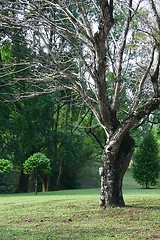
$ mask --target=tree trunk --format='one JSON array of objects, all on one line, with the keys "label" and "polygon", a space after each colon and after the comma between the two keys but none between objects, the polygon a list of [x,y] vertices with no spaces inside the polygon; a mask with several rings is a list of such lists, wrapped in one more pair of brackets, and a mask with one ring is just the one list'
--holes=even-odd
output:
[{"label": "tree trunk", "polygon": [[38,186],[38,181],[36,176],[35,183],[35,192],[36,196],[37,194],[38,190],[37,192]]},{"label": "tree trunk", "polygon": [[18,185],[16,191],[18,193],[27,193],[28,191],[29,176],[29,175],[24,174],[23,171],[23,169],[20,174]]},{"label": "tree trunk", "polygon": [[58,189],[60,188],[61,184],[62,177],[63,171],[63,162],[64,161],[60,160],[59,172],[58,175],[55,188]]},{"label": "tree trunk", "polygon": [[116,206],[121,207],[125,206],[124,200],[123,198],[122,187],[123,177],[129,165],[130,161],[134,148],[134,141],[128,133],[122,140],[119,148],[117,153],[114,158],[111,151],[110,153],[109,151],[104,153],[104,166],[98,170],[101,176],[101,191],[100,202],[100,206],[104,208],[108,207],[112,207]]},{"label": "tree trunk", "polygon": [[47,192],[48,190],[48,177],[45,175],[39,175],[40,181],[41,179],[42,188],[42,192]]}]

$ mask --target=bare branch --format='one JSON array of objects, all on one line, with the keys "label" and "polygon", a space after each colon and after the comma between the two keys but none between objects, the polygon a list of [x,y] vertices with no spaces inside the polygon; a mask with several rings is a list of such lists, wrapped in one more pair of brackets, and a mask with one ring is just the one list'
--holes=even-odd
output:
[{"label": "bare branch", "polygon": [[136,95],[134,99],[135,99],[134,102],[132,109],[133,113],[139,104],[142,93],[143,87],[146,80],[149,74],[154,60],[154,56],[156,47],[153,47],[153,49],[151,55],[150,61],[148,65],[147,69],[145,69],[144,74],[141,78],[139,82],[139,85],[138,86]]},{"label": "bare branch", "polygon": [[129,27],[131,19],[132,9],[131,11],[132,7],[132,0],[129,0],[128,16],[126,22],[126,26],[124,30],[123,39],[119,52],[119,57],[117,61],[116,77],[114,78],[116,78],[115,85],[115,91],[113,99],[112,108],[115,112],[116,108],[117,110],[119,97],[120,92],[121,80],[122,64],[122,62],[124,54],[125,46],[126,46],[127,36],[129,31]]}]

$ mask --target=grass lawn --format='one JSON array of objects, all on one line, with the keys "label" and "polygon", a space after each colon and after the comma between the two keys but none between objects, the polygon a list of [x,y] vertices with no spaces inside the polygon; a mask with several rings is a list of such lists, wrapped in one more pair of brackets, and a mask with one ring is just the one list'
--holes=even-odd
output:
[{"label": "grass lawn", "polygon": [[124,191],[126,206],[125,208],[112,208],[104,210],[100,209],[98,205],[99,197],[99,189],[76,190],[40,193],[37,196],[33,194],[0,195],[0,240],[54,240],[58,239],[71,240],[95,240],[93,239],[106,240],[114,239],[123,240],[128,240],[139,239],[143,240],[160,239],[160,189],[152,189],[148,190],[136,189],[126,189]]}]

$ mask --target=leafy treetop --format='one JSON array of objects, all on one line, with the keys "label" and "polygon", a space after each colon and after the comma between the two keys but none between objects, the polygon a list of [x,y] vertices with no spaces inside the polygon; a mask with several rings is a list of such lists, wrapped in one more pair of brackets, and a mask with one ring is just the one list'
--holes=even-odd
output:
[{"label": "leafy treetop", "polygon": [[36,153],[34,154],[27,159],[23,165],[24,169],[24,173],[26,174],[30,174],[34,173],[39,174],[49,174],[51,169],[50,162],[50,161],[44,154],[40,153]]}]

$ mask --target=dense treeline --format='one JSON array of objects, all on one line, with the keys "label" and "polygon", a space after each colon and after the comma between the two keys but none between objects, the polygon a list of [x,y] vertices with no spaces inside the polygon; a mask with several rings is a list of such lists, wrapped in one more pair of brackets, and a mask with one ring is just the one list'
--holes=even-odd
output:
[{"label": "dense treeline", "polygon": [[[52,169],[51,173],[47,176],[46,181],[47,190],[75,188],[80,187],[77,177],[84,168],[91,167],[96,163],[96,169],[101,163],[101,148],[104,142],[104,138],[103,134],[97,127],[91,128],[94,124],[94,120],[92,114],[85,107],[81,106],[79,108],[75,107],[72,101],[65,103],[60,101],[61,97],[56,94],[54,95],[44,95],[26,100],[10,103],[0,104],[1,113],[0,118],[1,129],[0,132],[0,154],[1,158],[10,159],[13,163],[14,167],[11,173],[5,173],[0,175],[0,192],[23,192],[34,191],[34,176],[30,176],[23,173],[23,165],[25,160],[35,153],[40,152],[44,153],[50,160]],[[136,141],[138,148],[140,140],[142,142],[143,138],[142,131],[144,135],[152,126],[148,124],[139,130],[134,131],[134,138]],[[156,139],[159,140],[159,129],[155,129],[154,134]],[[41,184],[39,184],[39,191],[42,190]],[[97,145],[97,140],[100,143]]]},{"label": "dense treeline", "polygon": [[[23,173],[23,164],[32,154],[39,152],[43,153],[50,159],[52,170],[50,175],[46,178],[48,189],[50,190],[64,188],[73,188],[78,187],[77,177],[83,167],[92,160],[92,162],[100,158],[99,156],[100,144],[103,145],[104,141],[103,135],[97,128],[93,131],[92,126],[95,122],[93,116],[88,108],[77,102],[72,92],[61,91],[57,93],[39,95],[32,98],[16,101],[5,102],[5,94],[11,96],[20,92],[34,91],[34,86],[24,82],[18,82],[17,85],[3,85],[4,101],[0,103],[0,123],[1,127],[0,134],[0,154],[1,158],[10,159],[14,165],[14,173],[10,176],[4,173],[1,177],[1,192],[9,191],[22,192],[32,191],[34,178]],[[27,44],[25,37],[27,33],[21,30],[14,30],[13,32],[7,31],[1,40],[1,77],[1,84],[8,78],[13,81],[17,75],[22,78],[30,76],[30,70],[26,66],[26,70],[21,71],[24,67],[27,61],[34,58],[34,53]],[[9,67],[4,70],[3,67],[6,63]],[[95,136],[97,130],[100,139]],[[42,51],[39,51],[39,58],[41,58]],[[99,142],[98,146],[94,143],[98,140]],[[20,65],[13,64],[21,61]]]},{"label": "dense treeline", "polygon": [[48,179],[49,183],[49,190],[64,188],[73,188],[78,187],[77,177],[84,165],[95,158],[99,158],[98,154],[99,150],[95,145],[95,140],[87,134],[85,129],[79,129],[79,121],[90,121],[90,114],[86,113],[86,109],[81,108],[78,110],[74,108],[71,103],[65,104],[56,101],[56,99],[52,96],[43,95],[36,98],[14,103],[9,103],[1,105],[1,112],[0,121],[2,127],[0,133],[0,143],[1,147],[0,152],[1,157],[12,160],[13,161],[15,174],[12,180],[16,186],[15,192],[26,192],[30,189],[28,188],[29,180],[29,176],[23,173],[23,162],[34,153],[41,152],[45,154],[51,161],[52,170]]}]

